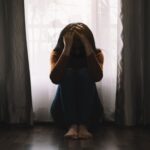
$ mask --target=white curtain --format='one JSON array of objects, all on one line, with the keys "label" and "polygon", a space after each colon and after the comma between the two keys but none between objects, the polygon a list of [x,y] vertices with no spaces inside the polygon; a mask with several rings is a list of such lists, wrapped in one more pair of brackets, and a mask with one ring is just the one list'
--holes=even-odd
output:
[{"label": "white curtain", "polygon": [[58,38],[60,31],[68,24],[72,22],[82,22],[88,25],[93,32],[95,39],[97,48],[101,48],[104,54],[104,76],[102,81],[96,83],[99,96],[101,100],[104,107],[105,115],[107,120],[114,120],[115,102],[116,88],[117,66],[117,27],[118,9],[119,5],[118,0],[83,0],[79,1],[75,0],[25,0],[25,12],[26,24],[27,40],[29,60],[31,80],[32,97],[33,103],[34,119],[37,121],[53,121],[49,111],[52,102],[54,98],[57,86],[52,83],[49,78],[50,66],[50,51],[54,48]]}]

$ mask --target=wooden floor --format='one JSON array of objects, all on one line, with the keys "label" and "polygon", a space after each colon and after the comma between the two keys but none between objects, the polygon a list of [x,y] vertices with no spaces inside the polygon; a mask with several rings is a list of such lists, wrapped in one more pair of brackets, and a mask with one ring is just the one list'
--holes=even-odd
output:
[{"label": "wooden floor", "polygon": [[0,128],[0,150],[150,150],[150,131],[149,129],[139,128],[119,128],[111,126],[104,126],[96,132],[93,139],[89,140],[72,140],[64,139],[63,136],[65,131],[61,129],[57,128],[52,125],[37,125],[32,128],[23,128],[11,127],[3,128],[5,127]]}]

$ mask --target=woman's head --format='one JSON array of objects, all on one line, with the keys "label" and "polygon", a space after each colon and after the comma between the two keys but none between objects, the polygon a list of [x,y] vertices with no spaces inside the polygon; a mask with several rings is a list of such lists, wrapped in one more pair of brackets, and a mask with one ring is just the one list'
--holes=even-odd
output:
[{"label": "woman's head", "polygon": [[[70,30],[79,26],[83,26],[82,27],[84,31],[84,34],[90,43],[94,51],[95,49],[96,51],[95,43],[93,35],[91,31],[88,27],[88,26],[82,23],[73,23],[69,24],[62,30],[58,39],[58,41],[55,48],[53,49],[56,51],[62,51],[64,47],[63,38],[66,33],[72,31]],[[71,53],[74,54],[84,55],[85,51],[84,50],[84,45],[81,40],[77,34],[75,34],[73,38],[73,44],[71,49]]]}]

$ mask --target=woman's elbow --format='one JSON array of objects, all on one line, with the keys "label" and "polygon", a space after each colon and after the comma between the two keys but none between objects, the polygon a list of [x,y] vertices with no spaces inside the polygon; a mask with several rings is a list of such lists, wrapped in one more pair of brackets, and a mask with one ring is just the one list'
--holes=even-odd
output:
[{"label": "woman's elbow", "polygon": [[100,72],[94,77],[94,81],[97,82],[101,81],[103,77],[103,72],[102,71]]},{"label": "woman's elbow", "polygon": [[58,76],[56,76],[51,73],[50,73],[49,77],[52,83],[57,84],[61,83],[60,82],[60,80],[56,77]]}]

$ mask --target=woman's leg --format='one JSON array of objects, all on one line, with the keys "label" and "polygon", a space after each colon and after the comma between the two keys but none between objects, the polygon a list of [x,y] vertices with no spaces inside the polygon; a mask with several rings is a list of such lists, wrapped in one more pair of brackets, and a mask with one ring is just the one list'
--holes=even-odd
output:
[{"label": "woman's leg", "polygon": [[66,69],[65,75],[64,76],[62,80],[60,85],[61,91],[61,101],[64,117],[65,121],[68,126],[68,127],[72,125],[72,124],[76,124],[78,123],[77,108],[77,96],[76,89],[77,79],[77,75],[76,71],[75,71],[71,69]]},{"label": "woman's leg", "polygon": [[88,68],[83,68],[79,70],[78,75],[78,80],[80,83],[80,85],[78,89],[78,106],[80,115],[79,118],[80,116],[79,120],[80,118],[80,123],[83,124],[89,125],[90,124],[90,120],[93,114],[93,112],[95,105],[94,106],[95,102],[95,83],[92,81],[87,69]]},{"label": "woman's leg", "polygon": [[78,128],[79,128],[78,135],[79,138],[87,139],[92,137],[92,135],[89,131],[90,127],[94,125],[95,125],[95,121],[99,122],[98,121],[98,120],[100,113],[98,113],[99,111],[100,105],[98,106],[96,105],[100,104],[100,102],[97,94],[96,87],[95,83],[92,80],[90,76],[87,68],[83,68],[78,71],[78,81],[80,84],[80,86],[78,88],[78,100],[79,124],[80,124]]},{"label": "woman's leg", "polygon": [[[91,118],[95,117],[95,116],[100,114],[96,113],[93,113],[93,108],[95,111],[95,100],[99,101],[98,97],[96,97],[96,88],[88,73],[87,69],[81,69],[78,71],[76,71],[68,69],[65,74],[61,83],[58,88],[57,93],[55,99],[57,101],[53,102],[53,103],[51,111],[52,110],[56,110],[54,112],[56,118],[61,120],[62,118],[65,120],[65,124],[70,128],[67,133],[70,136],[76,137],[77,136],[73,136],[77,133],[76,131],[77,129],[75,125],[80,123],[80,136],[84,138],[91,137],[90,133],[88,132],[86,128],[91,122]],[[59,110],[62,109],[62,114]],[[57,109],[53,106],[57,106]],[[100,108],[97,105],[96,108]],[[60,107],[58,107],[58,106],[62,106]]]},{"label": "woman's leg", "polygon": [[56,94],[53,101],[50,109],[50,114],[51,112],[52,117],[54,120],[56,124],[57,125],[61,127],[65,127],[65,125],[63,113],[61,103],[61,98],[60,100],[61,95],[61,91],[60,86],[59,84],[57,88]]}]

